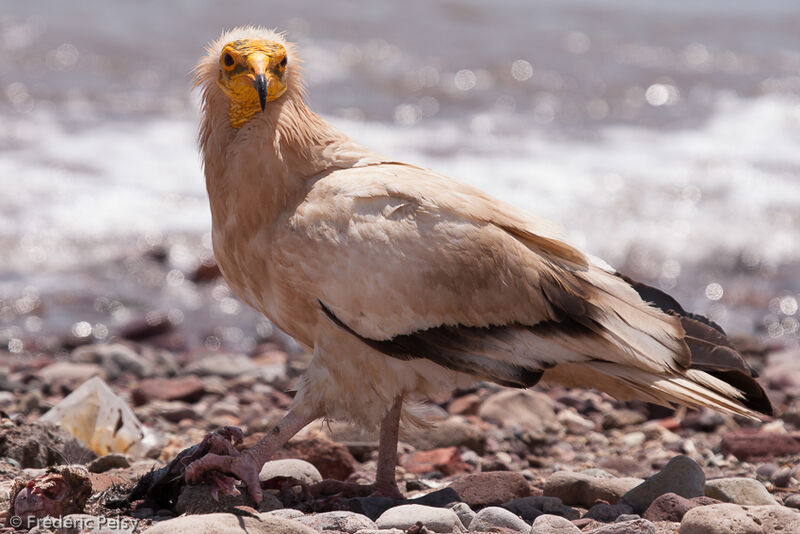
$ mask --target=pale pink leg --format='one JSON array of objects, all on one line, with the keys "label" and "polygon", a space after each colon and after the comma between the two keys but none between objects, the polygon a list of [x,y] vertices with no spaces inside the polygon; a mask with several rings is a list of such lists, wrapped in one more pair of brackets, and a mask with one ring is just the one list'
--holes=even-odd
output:
[{"label": "pale pink leg", "polygon": [[380,430],[376,479],[374,484],[375,494],[395,498],[404,498],[398,488],[395,477],[395,469],[397,461],[397,454],[399,435],[399,425],[403,402],[402,396],[398,396],[394,404],[382,422]]},{"label": "pale pink leg", "polygon": [[253,499],[257,502],[261,502],[262,492],[258,476],[263,465],[271,456],[302,428],[316,418],[302,415],[290,411],[277,425],[254,446],[238,455],[208,454],[191,463],[186,469],[185,477],[188,483],[199,483],[207,474],[214,480],[216,471],[233,475],[244,483]]},{"label": "pale pink leg", "polygon": [[398,396],[393,405],[381,423],[378,451],[378,461],[376,479],[373,484],[365,485],[340,481],[332,479],[328,479],[314,485],[311,489],[313,495],[328,495],[340,493],[346,496],[360,496],[375,495],[400,499],[404,498],[397,485],[395,478],[399,432],[399,424],[402,407],[402,396]]}]

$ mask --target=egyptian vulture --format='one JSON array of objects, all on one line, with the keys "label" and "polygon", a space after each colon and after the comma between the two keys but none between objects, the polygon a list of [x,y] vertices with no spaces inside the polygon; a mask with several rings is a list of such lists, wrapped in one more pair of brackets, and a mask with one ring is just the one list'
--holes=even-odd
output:
[{"label": "egyptian vulture", "polygon": [[653,403],[707,407],[752,418],[771,413],[771,406],[753,373],[716,324],[685,311],[670,296],[618,274],[605,263],[569,245],[557,226],[442,174],[382,156],[348,138],[308,108],[296,48],[275,31],[244,26],[225,33],[211,45],[196,69],[196,80],[203,93],[200,143],[213,222],[213,250],[224,278],[237,295],[314,353],[312,362],[300,380],[291,408],[278,425],[250,450],[206,455],[190,465],[185,476],[190,483],[214,477],[239,478],[258,502],[262,496],[257,474],[264,462],[302,427],[319,418],[346,420],[381,430],[376,481],[368,489],[381,496],[401,496],[394,479],[399,423],[421,424],[415,401],[481,380],[524,389],[544,380],[566,385],[597,388],[621,399],[639,398]]}]

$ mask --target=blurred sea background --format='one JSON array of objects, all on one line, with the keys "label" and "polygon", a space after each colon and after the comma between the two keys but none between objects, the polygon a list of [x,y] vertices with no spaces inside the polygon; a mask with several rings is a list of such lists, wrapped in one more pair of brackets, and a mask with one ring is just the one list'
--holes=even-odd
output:
[{"label": "blurred sea background", "polygon": [[669,291],[687,308],[708,315],[736,335],[794,344],[800,337],[800,8],[796,0],[673,2],[630,0],[445,1],[367,2],[158,1],[5,2],[0,17],[0,347],[16,354],[59,343],[101,340],[137,321],[178,325],[205,348],[247,349],[274,334],[268,323],[236,300],[221,280],[196,285],[189,278],[210,252],[210,217],[196,142],[199,98],[191,83],[191,69],[221,29],[250,23],[285,30],[304,58],[310,105],[350,136],[393,158],[425,166],[486,189],[496,196],[563,225],[575,243],[634,277]]}]

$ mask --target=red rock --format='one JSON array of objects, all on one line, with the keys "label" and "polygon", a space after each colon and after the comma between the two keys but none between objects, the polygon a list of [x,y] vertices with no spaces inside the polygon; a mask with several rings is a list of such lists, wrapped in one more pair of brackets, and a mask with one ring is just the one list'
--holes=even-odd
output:
[{"label": "red rock", "polygon": [[445,475],[452,475],[456,473],[465,471],[468,467],[466,463],[462,461],[459,453],[457,447],[447,447],[424,451],[417,451],[404,457],[401,463],[408,473],[422,474],[434,471],[439,471]]},{"label": "red rock", "polygon": [[530,496],[530,488],[526,479],[517,472],[484,472],[465,476],[453,482],[449,487],[456,491],[463,501],[474,508],[499,505],[518,498]]},{"label": "red rock", "polygon": [[722,438],[721,447],[724,453],[732,454],[741,461],[762,461],[784,456],[790,456],[800,454],[800,432],[794,432],[782,434],[764,432],[753,429],[743,429],[728,433]]},{"label": "red rock", "polygon": [[170,320],[166,313],[156,312],[148,312],[145,316],[134,319],[122,327],[119,332],[120,337],[134,341],[138,341],[165,334],[171,331],[174,325]]},{"label": "red rock", "polygon": [[674,493],[667,493],[660,496],[654,500],[643,514],[642,517],[651,521],[663,521],[680,522],[686,512],[695,507],[719,503],[720,501],[712,498],[703,496],[687,499]]},{"label": "red rock", "polygon": [[197,377],[188,377],[166,378],[155,378],[142,380],[132,392],[132,399],[135,405],[138,406],[156,400],[172,401],[176,400],[180,400],[188,402],[195,402],[204,394],[205,390],[204,383]]},{"label": "red rock", "polygon": [[469,394],[464,396],[453,399],[448,406],[448,413],[455,415],[476,415],[481,404],[481,398],[475,394]]},{"label": "red rock", "polygon": [[[315,466],[323,477],[339,480],[344,480],[355,471],[356,461],[347,448],[343,445],[322,437],[316,436],[311,438],[292,440],[275,454],[271,459],[278,459],[295,458],[307,461]],[[249,436],[245,443],[252,441],[253,436]]]}]

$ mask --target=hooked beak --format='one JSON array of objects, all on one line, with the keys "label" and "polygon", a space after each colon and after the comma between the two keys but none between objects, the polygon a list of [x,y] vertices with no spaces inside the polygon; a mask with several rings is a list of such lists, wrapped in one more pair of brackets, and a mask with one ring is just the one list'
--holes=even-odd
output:
[{"label": "hooked beak", "polygon": [[253,79],[253,84],[258,94],[261,110],[263,112],[266,104],[268,92],[268,81],[264,73],[260,74],[257,74],[254,80]]},{"label": "hooked beak", "polygon": [[254,52],[248,56],[247,61],[249,68],[254,76],[253,85],[258,94],[262,112],[264,111],[267,100],[269,82],[266,76],[266,70],[269,64],[269,57],[264,52]]}]

